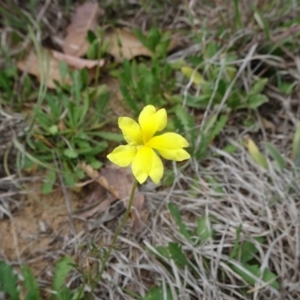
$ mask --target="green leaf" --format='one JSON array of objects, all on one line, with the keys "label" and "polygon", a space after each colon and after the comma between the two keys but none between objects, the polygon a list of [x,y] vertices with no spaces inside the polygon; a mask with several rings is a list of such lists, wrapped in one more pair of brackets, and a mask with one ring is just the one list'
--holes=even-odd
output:
[{"label": "green leaf", "polygon": [[[53,281],[52,290],[58,293],[60,293],[61,288],[64,286],[66,277],[68,275],[72,268],[72,258],[68,256],[66,256],[58,261],[55,266],[54,275]],[[57,299],[56,298],[56,295],[54,294],[53,293],[50,299],[53,300]]]},{"label": "green leaf", "polygon": [[37,282],[32,272],[28,267],[29,266],[24,265],[23,267],[22,265],[22,274],[24,278],[24,284],[27,291],[27,293],[25,297],[25,300],[37,300],[41,299],[41,298]]},{"label": "green leaf", "polygon": [[280,289],[280,285],[278,281],[275,279],[277,278],[276,274],[275,274],[268,269],[265,269],[263,275],[263,281],[266,282],[270,282],[270,284],[274,289],[278,290]]},{"label": "green leaf", "polygon": [[201,74],[197,71],[192,68],[187,66],[183,66],[182,68],[181,66],[181,71],[183,75],[189,79],[189,80],[192,79],[192,81],[195,85],[200,86],[206,82],[203,78]]},{"label": "green leaf", "polygon": [[246,242],[243,242],[239,250],[240,254],[240,261],[244,264],[248,262],[253,259],[254,256],[258,251],[254,244],[248,241],[244,241]]},{"label": "green leaf", "polygon": [[254,19],[260,21],[257,21],[260,26],[262,25],[262,27],[264,31],[266,37],[269,42],[270,40],[270,29],[267,21],[264,15],[260,9],[252,3],[250,3],[250,6],[254,13]]},{"label": "green leaf", "polygon": [[210,58],[214,56],[219,50],[219,48],[217,44],[214,40],[211,40],[210,42],[206,44],[206,48],[204,52],[204,54],[206,58]]},{"label": "green leaf", "polygon": [[0,261],[0,291],[4,292],[10,296],[10,300],[19,300],[19,292],[17,288],[18,284],[18,276],[13,272],[13,268],[9,265],[4,262],[5,261]]},{"label": "green leaf", "polygon": [[95,170],[99,170],[103,164],[102,162],[95,160],[92,161],[88,164]]},{"label": "green leaf", "polygon": [[131,94],[128,89],[125,85],[120,85],[120,89],[124,97],[124,100],[130,109],[132,109],[137,115],[140,111],[140,110],[137,104],[137,102],[131,95]]},{"label": "green leaf", "polygon": [[56,135],[57,134],[59,130],[58,131],[58,126],[57,125],[53,125],[49,127],[49,131],[52,135]]},{"label": "green leaf", "polygon": [[66,185],[67,186],[72,187],[77,183],[77,179],[73,172],[70,171],[69,168],[66,167],[66,164],[64,164],[64,167],[63,180]]},{"label": "green leaf", "polygon": [[[50,94],[46,94],[45,99],[47,103],[50,108],[50,113],[47,117],[51,119],[53,125],[53,123],[58,123],[60,117],[62,113],[63,107],[62,109],[62,104],[59,102],[58,97]],[[40,112],[39,110],[38,115]]]},{"label": "green leaf", "polygon": [[89,147],[84,149],[81,149],[77,150],[78,154],[83,155],[87,155],[91,156],[96,155],[100,153],[106,149],[108,145],[106,141],[101,141],[103,142],[96,142],[94,146],[93,147]]},{"label": "green leaf", "polygon": [[234,7],[235,21],[236,27],[237,29],[241,29],[242,27],[241,15],[240,10],[241,10],[239,6],[239,1],[237,0],[233,0]]},{"label": "green leaf", "polygon": [[159,43],[161,38],[161,34],[159,29],[154,27],[152,28],[151,28],[148,34],[147,39],[147,46],[154,54],[155,52],[156,47]]},{"label": "green leaf", "polygon": [[209,184],[209,185],[215,192],[223,194],[224,192],[223,187],[222,189],[222,184],[217,180],[213,177],[211,176],[205,176],[205,178]]},{"label": "green leaf", "polygon": [[[73,299],[73,294],[71,290],[68,287],[64,286],[63,286],[59,292],[57,296],[59,300],[73,300],[74,298]],[[78,298],[77,299],[75,298],[77,300]]]},{"label": "green leaf", "polygon": [[194,118],[192,117],[190,113],[189,115],[186,111],[181,105],[177,105],[179,106],[176,106],[175,111],[176,116],[182,125],[185,131],[187,131],[190,136],[190,141],[193,145],[194,144],[196,139],[195,122]]},{"label": "green leaf", "polygon": [[195,96],[188,94],[186,98],[186,104],[188,107],[199,108],[205,109],[207,107],[210,97],[210,95],[206,94],[202,94],[199,96]]},{"label": "green leaf", "polygon": [[170,255],[168,250],[169,249],[162,246],[158,246],[156,247],[155,248],[160,255],[168,259],[170,259]]},{"label": "green leaf", "polygon": [[179,209],[178,208],[175,204],[171,203],[168,203],[168,208],[176,223],[179,228],[179,232],[188,240],[191,241],[192,239],[192,233],[188,230],[187,230],[186,226],[182,221]]},{"label": "green leaf", "polygon": [[[232,265],[232,269],[237,273],[248,283],[253,286],[255,285],[256,281],[256,279],[252,278],[253,277],[249,275],[242,269],[244,269],[255,276],[259,278],[260,276],[260,267],[259,265],[255,265],[243,264],[240,268],[234,265]],[[263,273],[262,280],[266,283],[270,282],[269,285],[278,290],[279,290],[280,286],[278,281],[276,280],[277,276],[274,273],[267,269],[265,269]]]},{"label": "green leaf", "polygon": [[[254,257],[258,252],[258,250],[253,242],[247,241],[245,241],[240,245],[238,257],[240,261],[244,264],[247,263],[253,259]],[[254,239],[259,243],[262,244],[264,240],[262,237],[258,237]]]},{"label": "green leaf", "polygon": [[238,259],[239,254],[240,242],[240,235],[242,231],[242,225],[239,225],[236,230],[236,237],[235,239],[233,248],[230,253],[229,257],[234,259]]},{"label": "green leaf", "polygon": [[[71,90],[76,103],[77,105],[80,100],[80,94],[82,86],[82,82],[83,83],[80,77],[80,72],[79,70],[75,70],[75,71],[71,73],[72,81]],[[73,116],[73,120],[75,126],[76,124],[79,116],[77,112],[76,113],[76,108],[74,106]]]},{"label": "green leaf", "polygon": [[250,95],[247,102],[248,102],[248,108],[252,109],[256,109],[257,108],[263,104],[269,101],[268,97],[262,94],[257,94],[253,95]]},{"label": "green leaf", "polygon": [[109,141],[119,142],[123,142],[124,140],[124,138],[122,134],[115,133],[111,132],[98,132],[92,135],[95,135]]},{"label": "green leaf", "polygon": [[200,160],[206,158],[210,141],[209,139],[205,134],[201,133],[201,142],[195,154],[196,158]]},{"label": "green leaf", "polygon": [[138,29],[134,29],[133,31],[136,36],[143,45],[147,48],[148,48],[148,43],[146,35],[145,37],[141,30],[137,28]]},{"label": "green leaf", "polygon": [[11,79],[7,76],[6,72],[4,72],[0,71],[0,88],[8,92],[11,88],[12,84]]},{"label": "green leaf", "polygon": [[215,114],[211,116],[210,116],[204,125],[203,132],[206,136],[209,136],[211,131],[212,131],[212,129],[215,125],[216,121],[217,123],[218,116],[219,115]]},{"label": "green leaf", "polygon": [[202,217],[198,218],[197,223],[196,233],[198,237],[199,237],[201,241],[205,241],[210,238],[213,238],[214,233],[210,222],[209,218],[205,217]]},{"label": "green leaf", "polygon": [[85,172],[77,167],[74,169],[74,170],[76,177],[80,180],[84,179],[85,177]]},{"label": "green leaf", "polygon": [[280,152],[277,147],[270,143],[266,142],[265,145],[269,153],[275,161],[280,169],[282,170],[286,168],[286,162]]},{"label": "green leaf", "polygon": [[53,191],[53,187],[56,181],[56,172],[53,170],[48,170],[42,185],[41,190],[43,194],[47,194]]},{"label": "green leaf", "polygon": [[35,107],[36,119],[38,124],[41,128],[47,132],[48,132],[48,130],[51,125],[51,120],[50,120],[48,115],[41,111],[40,111],[36,108]]},{"label": "green leaf", "polygon": [[296,167],[299,167],[300,165],[300,121],[299,123],[296,130],[293,140],[292,149],[293,159]]},{"label": "green leaf", "polygon": [[293,92],[294,88],[294,85],[295,84],[286,82],[282,82],[278,84],[278,89],[283,93],[287,95],[291,95]]},{"label": "green leaf", "polygon": [[73,145],[77,144],[75,145],[80,149],[84,149],[91,148],[91,146],[89,142],[88,141],[87,142],[88,138],[86,139],[74,139],[73,141]]},{"label": "green leaf", "polygon": [[235,76],[237,72],[237,69],[236,68],[231,66],[227,66],[225,70],[226,70],[226,73],[230,80],[234,80],[233,79]]},{"label": "green leaf", "polygon": [[168,245],[168,250],[170,255],[170,259],[173,259],[177,266],[181,268],[182,268],[185,266],[191,266],[191,264],[186,255],[182,250],[182,246],[179,243],[171,242]]},{"label": "green leaf", "polygon": [[158,287],[151,288],[144,297],[143,300],[173,300],[173,297],[170,288],[165,288],[162,286],[156,286]]},{"label": "green leaf", "polygon": [[97,41],[97,36],[94,31],[90,30],[88,30],[87,34],[86,39],[90,44],[94,42],[95,41]]},{"label": "green leaf", "polygon": [[200,133],[201,137],[201,142],[198,149],[197,148],[196,157],[199,159],[205,158],[207,154],[208,148],[210,143],[216,136],[220,134],[226,124],[228,118],[226,115],[222,115],[218,118],[217,114],[211,116],[205,124],[203,129]]},{"label": "green leaf", "polygon": [[263,168],[266,169],[268,169],[268,165],[267,161],[265,157],[259,150],[257,146],[254,141],[250,138],[245,138],[244,141],[250,155],[255,162]]},{"label": "green leaf", "polygon": [[71,158],[76,158],[78,157],[78,153],[73,149],[65,149],[64,152],[63,152],[66,157]]},{"label": "green leaf", "polygon": [[266,78],[260,78],[260,79],[256,81],[254,85],[252,87],[250,91],[250,95],[253,95],[261,93],[264,88],[266,85],[268,81],[268,79]]},{"label": "green leaf", "polygon": [[72,300],[76,300],[85,299],[84,296],[85,292],[83,288],[80,286],[76,289],[78,290],[75,290],[71,299]]},{"label": "green leaf", "polygon": [[77,126],[82,125],[86,119],[87,118],[87,114],[90,107],[90,103],[88,94],[86,93],[84,93],[83,96],[83,105],[79,106],[77,109],[78,113],[78,117]]},{"label": "green leaf", "polygon": [[173,185],[175,179],[175,175],[173,170],[166,169],[164,172],[164,175],[162,179],[162,185],[166,187],[167,186],[172,186],[172,183]]},{"label": "green leaf", "polygon": [[59,66],[59,70],[60,76],[63,82],[64,82],[68,74],[68,66],[66,62],[64,61],[60,61]]},{"label": "green leaf", "polygon": [[211,140],[212,140],[221,133],[226,124],[228,119],[227,115],[221,115],[217,121],[215,123],[212,130],[211,131],[209,135],[210,139]]},{"label": "green leaf", "polygon": [[253,277],[249,275],[242,269],[244,269],[250,273],[257,277],[259,277],[259,266],[257,265],[252,265],[244,264],[246,265],[241,265],[241,268],[238,267],[234,265],[232,265],[232,269],[237,273],[248,283],[253,286],[255,285],[256,281]]},{"label": "green leaf", "polygon": [[232,154],[230,153],[235,153],[237,150],[236,146],[235,146],[231,144],[227,144],[222,150],[227,153]]},{"label": "green leaf", "polygon": [[[160,42],[156,45],[156,47],[155,51],[157,56],[160,57],[165,58],[167,54],[170,43],[170,34],[166,33],[160,38]],[[164,65],[167,66],[167,64]]]}]

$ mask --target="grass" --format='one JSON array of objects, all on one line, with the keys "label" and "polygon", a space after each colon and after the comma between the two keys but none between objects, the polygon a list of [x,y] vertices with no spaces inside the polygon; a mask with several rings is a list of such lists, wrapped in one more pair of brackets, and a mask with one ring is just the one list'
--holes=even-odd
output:
[{"label": "grass", "polygon": [[[299,235],[299,165],[300,149],[299,104],[297,98],[299,91],[299,33],[299,2],[263,1],[251,6],[245,1],[233,1],[229,3],[214,1],[200,5],[183,2],[179,5],[146,4],[142,2],[134,7],[119,1],[107,4],[108,13],[103,20],[119,28],[134,16],[134,28],[147,28],[151,34],[146,38],[139,29],[135,32],[143,45],[152,52],[151,58],[140,57],[110,65],[99,74],[94,84],[88,81],[86,70],[74,71],[62,65],[60,71],[73,80],[73,85],[57,83],[55,89],[49,90],[33,76],[18,71],[14,64],[24,53],[25,45],[33,43],[38,50],[47,40],[46,34],[64,34],[59,17],[68,17],[73,8],[69,1],[64,8],[53,4],[21,6],[12,15],[12,7],[7,4],[2,8],[0,74],[0,225],[14,233],[13,252],[18,253],[17,258],[10,258],[6,248],[0,249],[3,260],[0,266],[0,290],[17,299],[27,293],[27,299],[144,299],[296,299],[299,293],[297,284],[299,273],[298,261]],[[168,130],[180,131],[190,142],[191,161],[180,164],[165,163],[165,177],[158,187],[149,182],[139,188],[147,198],[141,218],[143,225],[139,232],[133,232],[129,223],[124,227],[118,241],[118,247],[111,255],[106,265],[101,282],[96,282],[107,247],[111,244],[117,221],[102,223],[95,216],[87,219],[73,215],[72,205],[76,198],[86,199],[86,189],[79,190],[76,184],[84,180],[85,174],[76,166],[82,161],[98,169],[107,163],[105,156],[115,144],[121,142],[116,126],[117,114],[113,106],[124,106],[129,115],[137,115],[143,106],[149,104],[167,108],[169,117]],[[25,236],[15,229],[19,216],[30,203],[48,205],[46,198],[62,190],[66,215],[63,227],[55,227],[55,233],[45,230],[43,234],[52,239],[48,249],[23,251],[19,241]],[[109,86],[104,86],[105,77],[118,79],[121,104],[116,99]],[[181,33],[180,47],[168,53],[169,36]],[[38,177],[44,197],[39,193],[35,202],[31,181]],[[32,271],[35,260],[46,261],[44,268]],[[26,237],[35,241],[43,238],[39,231]],[[51,212],[53,220],[61,216],[56,206]],[[34,6],[39,12],[39,20],[35,20]],[[33,27],[20,27],[20,20]],[[121,201],[108,208],[108,214]],[[106,49],[95,49],[103,56]],[[0,239],[5,240],[5,234],[1,232]],[[169,29],[170,35],[162,34]],[[54,17],[56,22],[48,23]],[[36,217],[36,222],[44,223]]]}]

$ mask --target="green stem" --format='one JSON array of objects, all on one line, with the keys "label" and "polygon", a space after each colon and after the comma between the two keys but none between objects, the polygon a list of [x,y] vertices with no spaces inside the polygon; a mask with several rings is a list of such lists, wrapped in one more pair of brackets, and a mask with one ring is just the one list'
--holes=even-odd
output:
[{"label": "green stem", "polygon": [[[121,231],[128,219],[133,203],[135,193],[137,186],[138,183],[136,179],[135,180],[133,184],[130,196],[130,198],[128,206],[126,210],[123,218],[118,227],[116,231],[109,249],[105,255],[102,261],[102,265],[99,273],[95,282],[95,283],[99,282],[102,278],[103,273],[106,266],[106,264],[110,256],[112,251],[114,248],[119,235]],[[94,286],[93,286],[92,290],[96,287]]]}]

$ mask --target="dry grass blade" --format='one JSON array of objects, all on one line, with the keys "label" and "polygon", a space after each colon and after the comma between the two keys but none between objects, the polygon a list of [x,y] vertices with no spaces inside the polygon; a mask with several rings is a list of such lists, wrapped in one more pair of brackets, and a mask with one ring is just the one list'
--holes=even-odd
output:
[{"label": "dry grass blade", "polygon": [[[22,115],[5,113],[0,106],[0,218],[1,220],[4,216],[9,217],[13,211],[14,211],[18,208],[20,204],[18,200],[18,195],[22,194],[23,192],[19,190],[17,185],[21,182],[15,175],[15,167],[16,155],[15,151],[12,147],[12,141],[14,136],[21,136],[23,133],[24,122],[24,118]],[[9,175],[8,172],[13,172]]]}]

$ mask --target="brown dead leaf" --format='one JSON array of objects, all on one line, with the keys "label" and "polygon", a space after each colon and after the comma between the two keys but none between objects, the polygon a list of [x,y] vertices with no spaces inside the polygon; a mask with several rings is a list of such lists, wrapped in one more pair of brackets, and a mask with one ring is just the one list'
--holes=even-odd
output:
[{"label": "brown dead leaf", "polygon": [[63,120],[61,118],[58,123],[58,127],[59,131],[63,131],[66,130],[66,125],[65,125]]},{"label": "brown dead leaf", "polygon": [[261,117],[262,123],[265,129],[269,130],[273,132],[277,131],[276,130],[276,128],[274,124],[270,121],[265,118]]},{"label": "brown dead leaf", "polygon": [[85,207],[79,211],[76,212],[80,217],[87,218],[91,217],[96,214],[99,214],[105,211],[110,207],[111,203],[110,199],[106,199],[94,206],[89,207]]},{"label": "brown dead leaf", "polygon": [[42,47],[41,52],[40,59],[34,50],[30,51],[28,55],[24,59],[17,61],[17,67],[21,70],[30,74],[35,75],[40,82],[43,78],[45,84],[50,88],[55,88],[55,84],[54,81],[57,81],[61,83],[70,84],[72,83],[71,78],[67,75],[64,81],[61,77],[59,69],[59,65],[61,61],[65,61],[71,69],[80,69],[85,68],[89,69],[89,81],[95,76],[94,68],[97,66],[104,66],[104,60],[90,60],[78,58],[65,54],[53,50],[43,49]]},{"label": "brown dead leaf", "polygon": [[79,58],[71,55],[66,54],[53,50],[51,50],[51,52],[54,58],[59,61],[65,61],[69,67],[72,67],[76,69],[81,69],[85,68],[89,69],[93,68],[97,66],[101,67],[103,66],[105,62],[103,59],[99,60],[91,60]]},{"label": "brown dead leaf", "polygon": [[[115,200],[117,199],[124,200],[125,207],[127,207],[129,203],[129,199],[134,179],[133,175],[127,169],[118,167],[111,165],[101,169],[101,171],[99,172],[95,170],[90,166],[85,164],[86,163],[82,163],[78,166],[85,171],[87,175],[93,179],[115,196]],[[144,201],[144,195],[137,190],[135,195],[131,214],[132,220],[132,227],[135,232],[141,227],[140,215],[143,207]]]},{"label": "brown dead leaf", "polygon": [[132,185],[134,181],[133,175],[130,173],[124,168],[120,168],[116,166],[112,165],[110,165],[104,168],[101,168],[100,173],[99,171],[100,176],[105,178],[109,186],[113,191],[117,191],[118,198],[120,199],[124,199],[130,196]]},{"label": "brown dead leaf", "polygon": [[[101,169],[100,174],[101,175],[106,178],[106,179],[109,184],[109,186],[114,188],[114,190],[117,190],[120,200],[125,199],[124,204],[127,209],[129,203],[129,199],[134,181],[134,178],[131,172],[128,168],[120,168],[112,165]],[[133,202],[131,214],[132,222],[132,229],[137,232],[141,227],[140,215],[144,204],[144,196],[141,192],[136,191]]]},{"label": "brown dead leaf", "polygon": [[17,67],[21,70],[37,77],[38,80],[41,81],[41,77],[45,79],[45,84],[50,88],[55,88],[54,80],[58,81],[58,82],[70,84],[72,79],[68,76],[63,81],[60,75],[59,68],[59,61],[53,58],[51,54],[48,50],[41,50],[41,56],[40,61],[38,56],[35,51],[30,51],[27,57],[17,62]]},{"label": "brown dead leaf", "polygon": [[100,185],[97,185],[93,191],[86,204],[81,208],[75,212],[75,214],[80,216],[81,217],[87,218],[92,216],[97,213],[101,213],[107,209],[108,209],[111,204],[111,199],[110,197],[105,199],[107,192],[105,188]]},{"label": "brown dead leaf", "polygon": [[[108,53],[115,57],[116,62],[121,62],[125,59],[129,60],[137,56],[150,56],[152,55],[151,51],[142,44],[133,32],[123,29],[116,29],[108,33],[107,33],[104,39],[104,44],[108,44]],[[175,48],[178,44],[177,39],[174,37],[171,41],[169,47],[169,51]]]},{"label": "brown dead leaf", "polygon": [[106,178],[99,174],[99,172],[93,169],[91,166],[84,163],[80,163],[79,166],[82,170],[84,170],[87,175],[96,182],[98,183],[107,190],[111,193],[118,199],[120,199],[119,193],[118,192],[113,185],[111,187],[109,184]]},{"label": "brown dead leaf", "polygon": [[142,55],[147,56],[151,56],[151,51],[144,46],[138,39],[133,32],[128,31],[123,29],[117,29],[108,33],[105,37],[105,41],[108,45],[108,53],[115,57],[116,62],[121,62],[125,59],[131,59],[136,56]]},{"label": "brown dead leaf", "polygon": [[73,56],[80,57],[85,54],[87,50],[89,45],[86,39],[87,34],[89,30],[95,30],[97,25],[97,19],[102,12],[99,8],[98,3],[91,2],[87,2],[77,7],[75,12],[72,17],[70,25],[67,28],[67,35],[64,41],[63,50],[64,53],[68,54]]}]

